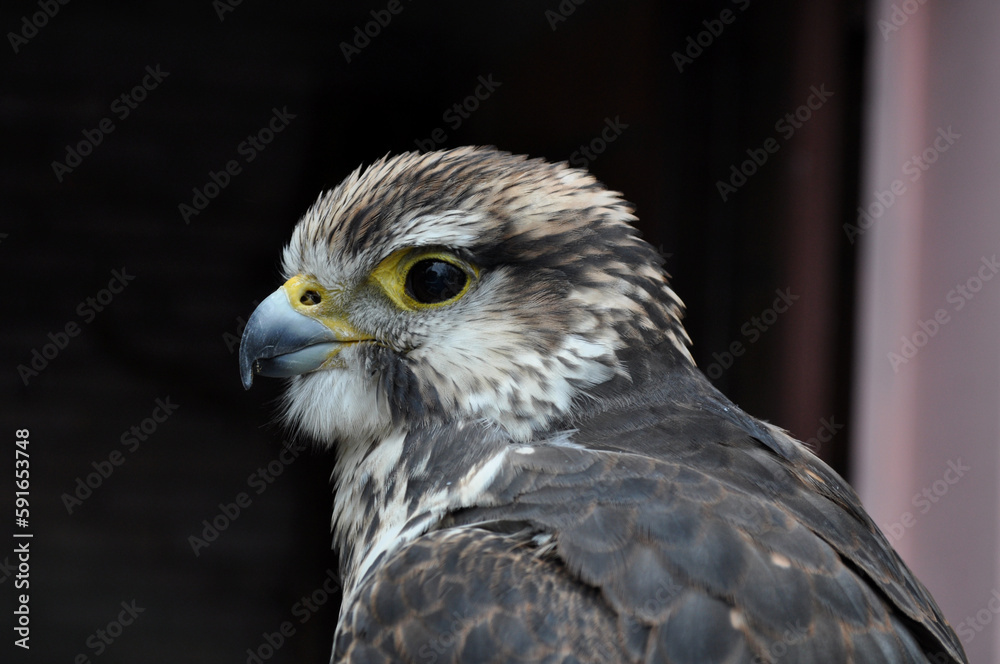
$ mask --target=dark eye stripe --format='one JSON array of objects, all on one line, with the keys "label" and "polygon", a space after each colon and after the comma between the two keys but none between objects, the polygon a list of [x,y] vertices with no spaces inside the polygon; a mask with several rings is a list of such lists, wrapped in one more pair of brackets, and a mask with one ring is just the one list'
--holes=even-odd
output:
[{"label": "dark eye stripe", "polygon": [[464,271],[458,267],[443,260],[431,259],[426,259],[415,262],[407,274],[406,281],[407,294],[418,302],[425,304],[432,304],[444,302],[453,298],[460,294],[466,286],[468,278]]}]

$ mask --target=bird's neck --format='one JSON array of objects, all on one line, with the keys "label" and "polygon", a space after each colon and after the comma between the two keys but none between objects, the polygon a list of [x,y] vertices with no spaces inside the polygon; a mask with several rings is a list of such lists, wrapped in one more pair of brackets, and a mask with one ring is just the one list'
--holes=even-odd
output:
[{"label": "bird's neck", "polygon": [[333,540],[339,552],[344,598],[350,597],[377,563],[420,535],[439,526],[442,519],[451,511],[476,504],[500,469],[508,447],[506,438],[483,428],[477,423],[438,426],[414,431],[396,430],[379,440],[340,447],[334,477]]},{"label": "bird's neck", "polygon": [[332,525],[334,546],[339,552],[344,595],[348,596],[374,560],[386,548],[386,544],[398,537],[406,518],[406,480],[398,471],[406,432],[394,431],[381,440],[347,442],[338,449],[338,458],[334,474],[334,500]]}]

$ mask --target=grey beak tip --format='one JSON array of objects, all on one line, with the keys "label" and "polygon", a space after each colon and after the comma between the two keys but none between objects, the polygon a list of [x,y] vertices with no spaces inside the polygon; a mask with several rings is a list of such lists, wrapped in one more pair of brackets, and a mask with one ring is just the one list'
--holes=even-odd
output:
[{"label": "grey beak tip", "polygon": [[239,352],[239,365],[241,381],[245,390],[249,390],[252,386],[254,378],[256,361],[248,350],[246,336],[241,341]]},{"label": "grey beak tip", "polygon": [[283,289],[279,288],[258,305],[245,326],[239,349],[239,367],[241,382],[246,391],[252,387],[255,374],[271,377],[287,377],[299,375],[316,369],[321,366],[338,341],[332,331],[317,320],[307,317],[293,310]]}]

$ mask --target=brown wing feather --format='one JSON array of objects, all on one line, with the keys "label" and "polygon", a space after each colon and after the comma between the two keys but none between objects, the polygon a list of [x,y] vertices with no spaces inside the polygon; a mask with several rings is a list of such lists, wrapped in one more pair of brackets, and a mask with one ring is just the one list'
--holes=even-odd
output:
[{"label": "brown wing feather", "polygon": [[450,662],[503,663],[507,662],[600,663],[626,661],[617,633],[616,615],[601,599],[597,590],[577,582],[562,565],[523,539],[475,528],[465,528],[452,531],[436,531],[420,538],[389,559],[369,579],[344,620],[335,645],[334,661],[351,663],[404,662],[431,664]]},{"label": "brown wing feather", "polygon": [[[519,651],[524,661],[564,661],[566,644],[590,644],[565,661],[578,661],[598,649],[604,662],[963,662],[962,649],[931,598],[876,529],[847,485],[823,464],[784,440],[760,441],[743,428],[697,409],[683,409],[652,427],[641,415],[616,421],[644,422],[625,436],[629,446],[660,451],[659,459],[598,442],[599,428],[576,432],[571,444],[540,445],[515,451],[480,506],[453,514],[443,530],[425,535],[396,555],[369,580],[341,642],[357,648],[361,628],[385,650],[388,642],[417,662],[422,646],[448,633],[449,621],[470,613],[460,632],[500,638],[499,624],[520,635],[505,647],[490,640],[510,662]],[[477,662],[489,648],[465,651],[457,647],[437,654],[436,661]],[[388,596],[407,609],[393,619],[369,609]],[[530,534],[553,535],[542,556],[533,544]],[[559,615],[556,626],[542,618]],[[758,436],[771,435],[758,423]]]}]

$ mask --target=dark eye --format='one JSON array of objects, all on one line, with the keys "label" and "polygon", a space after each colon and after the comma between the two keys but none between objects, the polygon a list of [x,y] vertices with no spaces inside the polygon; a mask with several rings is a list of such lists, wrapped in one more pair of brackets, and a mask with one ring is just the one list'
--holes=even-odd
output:
[{"label": "dark eye", "polygon": [[407,294],[418,302],[425,304],[432,304],[444,302],[453,298],[460,294],[466,286],[468,278],[464,271],[458,267],[445,261],[434,259],[425,259],[417,262],[410,268],[406,278],[406,286]]}]

